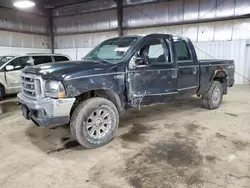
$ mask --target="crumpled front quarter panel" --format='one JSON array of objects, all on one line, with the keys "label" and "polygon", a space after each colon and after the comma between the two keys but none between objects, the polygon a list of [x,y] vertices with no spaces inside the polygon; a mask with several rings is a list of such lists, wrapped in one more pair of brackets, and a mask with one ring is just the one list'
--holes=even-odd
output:
[{"label": "crumpled front quarter panel", "polygon": [[66,89],[67,97],[76,97],[84,93],[85,92],[93,90],[99,90],[99,89],[112,91],[118,94],[119,95],[123,94],[124,90],[124,85],[125,73],[108,73],[104,74],[90,76],[85,76],[81,78],[78,78],[69,80],[65,80],[64,83]]}]

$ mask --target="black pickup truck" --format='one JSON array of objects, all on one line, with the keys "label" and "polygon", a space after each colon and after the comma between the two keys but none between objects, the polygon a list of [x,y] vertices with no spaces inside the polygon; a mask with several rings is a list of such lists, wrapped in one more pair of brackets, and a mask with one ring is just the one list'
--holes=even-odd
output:
[{"label": "black pickup truck", "polygon": [[230,60],[211,60],[199,61],[192,43],[188,38],[176,37],[166,34],[150,34],[145,36],[126,36],[109,39],[103,42],[86,55],[83,61],[61,62],[32,67],[28,67],[22,71],[21,77],[22,83],[22,92],[18,94],[19,101],[22,105],[23,116],[27,119],[31,120],[36,124],[42,126],[52,126],[66,124],[70,124],[71,131],[74,138],[82,145],[88,148],[95,148],[106,144],[111,141],[114,136],[119,123],[119,117],[122,112],[130,108],[137,108],[154,104],[171,102],[182,98],[186,98],[196,95],[202,98],[205,107],[209,109],[215,109],[219,107],[221,103],[223,95],[227,93],[227,88],[233,86],[235,68],[234,61]]}]

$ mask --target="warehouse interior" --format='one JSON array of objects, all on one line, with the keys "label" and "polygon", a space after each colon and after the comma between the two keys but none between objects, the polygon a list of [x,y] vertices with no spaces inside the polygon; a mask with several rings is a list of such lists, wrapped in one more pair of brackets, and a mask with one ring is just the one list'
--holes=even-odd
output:
[{"label": "warehouse interior", "polygon": [[221,187],[230,188],[247,188],[250,184],[250,94],[250,0],[59,0],[31,0],[35,4],[30,8],[19,8],[14,5],[19,0],[0,0],[0,56],[12,55],[17,56],[29,53],[52,54],[62,54],[80,62],[90,51],[104,40],[118,36],[137,35],[145,35],[153,33],[161,33],[190,38],[194,45],[199,60],[214,59],[221,59],[234,60],[235,66],[235,84],[233,88],[228,89],[228,93],[223,99],[222,105],[219,109],[211,110],[203,109],[197,97],[172,104],[151,106],[146,108],[132,109],[122,116],[115,138],[107,145],[93,150],[82,148],[71,136],[67,125],[58,128],[38,127],[31,122],[24,119],[15,94],[7,97],[1,102],[0,129],[0,187],[5,188],[20,187],[31,188],[36,187],[47,188],[72,187],[105,188],[128,187],[142,188],[146,187],[173,188],[181,187],[190,188],[206,187],[213,188]]},{"label": "warehouse interior", "polygon": [[[219,58],[222,59],[233,59],[237,64],[236,68],[237,72],[236,79],[236,84],[249,84],[250,75],[249,70],[249,39],[250,35],[249,28],[249,0],[226,0],[218,1],[196,0],[186,1],[182,0],[168,1],[133,0],[121,2],[123,9],[117,9],[116,2],[112,0],[100,1],[45,1],[37,1],[38,7],[34,10],[32,9],[24,11],[13,9],[13,1],[6,1],[2,0],[0,3],[1,7],[1,25],[0,29],[2,38],[0,42],[1,55],[9,54],[40,53],[53,52],[67,54],[74,60],[79,60],[98,44],[105,39],[121,35],[125,35],[157,33],[167,33],[179,36],[188,36],[194,43],[196,47],[199,59]],[[118,16],[118,10],[122,16]]]}]

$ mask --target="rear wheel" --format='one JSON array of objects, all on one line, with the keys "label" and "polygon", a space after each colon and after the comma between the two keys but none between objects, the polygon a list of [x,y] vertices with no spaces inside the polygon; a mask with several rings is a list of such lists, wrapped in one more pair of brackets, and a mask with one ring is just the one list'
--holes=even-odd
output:
[{"label": "rear wheel", "polygon": [[202,96],[202,100],[205,108],[210,109],[215,109],[219,107],[222,101],[223,95],[223,89],[222,84],[218,81],[213,81],[213,82],[211,86],[205,95]]},{"label": "rear wheel", "polygon": [[116,106],[110,101],[106,99],[98,97],[95,97],[82,102],[74,111],[72,115],[71,122],[70,126],[72,135],[80,144],[87,148],[94,148],[102,146],[110,142],[114,138],[116,130],[118,126],[119,122],[119,115]]}]

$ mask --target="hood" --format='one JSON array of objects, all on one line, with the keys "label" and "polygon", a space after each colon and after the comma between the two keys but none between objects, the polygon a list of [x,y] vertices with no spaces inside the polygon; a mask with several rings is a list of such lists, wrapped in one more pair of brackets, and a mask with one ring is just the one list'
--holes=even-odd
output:
[{"label": "hood", "polygon": [[115,65],[102,61],[67,61],[65,62],[61,62],[44,64],[36,66],[28,67],[27,67],[22,71],[25,73],[40,75],[45,79],[64,80],[65,77],[69,76],[72,78],[75,74],[83,76],[85,76],[104,73],[108,72],[112,72],[112,70]]}]

